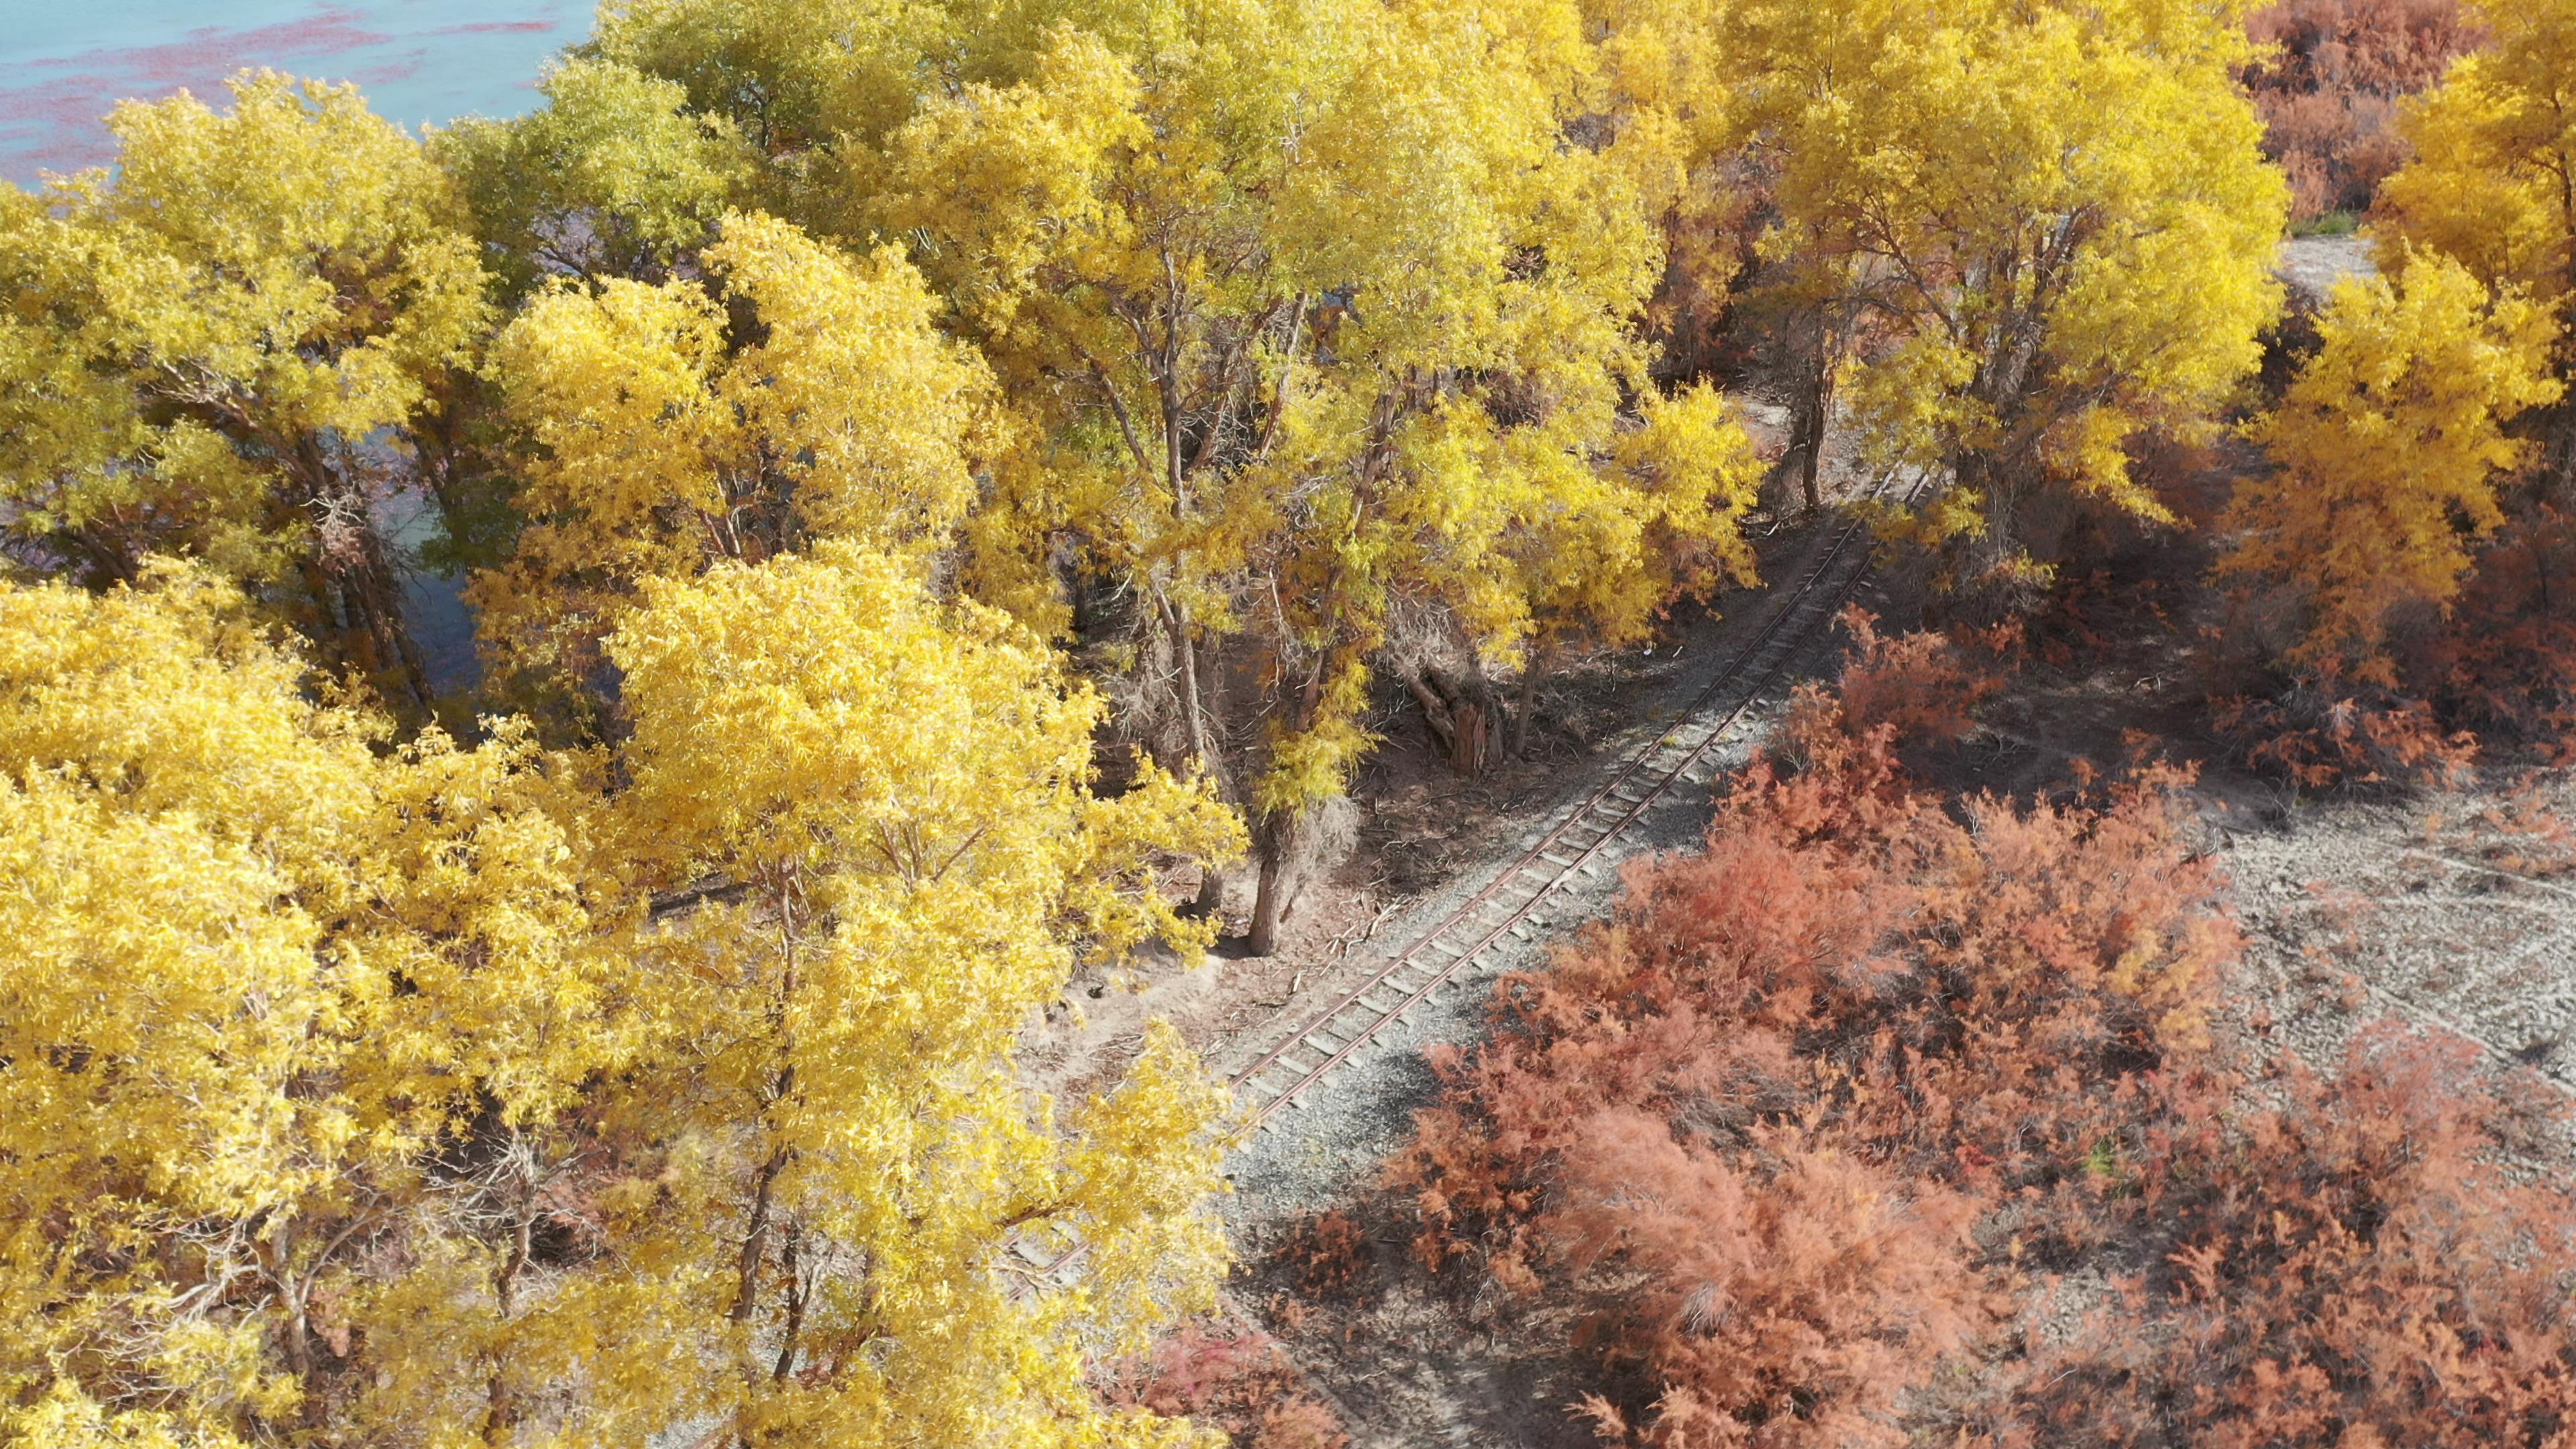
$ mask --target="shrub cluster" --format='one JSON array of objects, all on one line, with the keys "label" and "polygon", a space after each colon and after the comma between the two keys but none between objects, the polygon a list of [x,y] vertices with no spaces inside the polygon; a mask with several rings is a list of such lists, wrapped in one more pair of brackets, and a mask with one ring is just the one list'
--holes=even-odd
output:
[{"label": "shrub cluster", "polygon": [[[2186,847],[2171,798],[2179,776],[2152,768],[2072,803],[1948,800],[1907,777],[1898,719],[1859,721],[1835,695],[1809,691],[1787,731],[1797,771],[1757,762],[1723,802],[1705,853],[1640,869],[1617,916],[1548,965],[1499,986],[1491,1041],[1440,1063],[1446,1088],[1390,1171],[1417,1220],[1416,1252],[1433,1268],[1580,1300],[1595,1325],[1600,1391],[1585,1405],[1608,1441],[1666,1445],[1900,1445],[1925,1432],[1985,1444],[2545,1444],[2569,1418],[2571,1355],[2556,1277],[2576,1204],[2556,1188],[2509,1186],[2490,1158],[2498,1105],[2440,1044],[2375,1034],[2339,1077],[2244,1076],[2212,1028],[2240,942],[2209,866]],[[1882,698],[1881,673],[1933,646],[1871,640],[1856,667],[1857,699]]]},{"label": "shrub cluster", "polygon": [[1345,1449],[1351,1440],[1334,1411],[1309,1391],[1303,1377],[1275,1340],[1258,1330],[1229,1322],[1207,1327],[1193,1321],[1162,1341],[1151,1353],[1104,1367],[1101,1397],[1114,1408],[1141,1409],[1163,1416],[1187,1416],[1202,1427],[1218,1429],[1242,1449]]},{"label": "shrub cluster", "polygon": [[2282,0],[2254,15],[2248,26],[2256,41],[2279,48],[2269,60],[2248,69],[2244,78],[2267,127],[2267,150],[2290,176],[2296,220],[2367,210],[2380,182],[2404,164],[2405,146],[2391,125],[2399,99],[2437,83],[2451,60],[2473,49],[2481,37],[2456,0]]}]

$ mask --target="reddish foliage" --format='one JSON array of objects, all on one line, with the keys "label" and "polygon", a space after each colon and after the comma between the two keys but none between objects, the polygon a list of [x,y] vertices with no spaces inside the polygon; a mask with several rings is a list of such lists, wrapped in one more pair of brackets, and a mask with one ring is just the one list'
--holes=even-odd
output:
[{"label": "reddish foliage", "polygon": [[1374,1255],[1363,1227],[1347,1213],[1337,1209],[1304,1218],[1293,1225],[1275,1255],[1289,1270],[1299,1291],[1311,1297],[1351,1299],[1369,1277]]},{"label": "reddish foliage", "polygon": [[[2255,766],[2275,771],[2304,788],[2378,781],[2451,784],[2464,775],[2481,743],[2526,748],[2546,763],[2576,763],[2576,520],[2544,501],[2512,520],[2477,552],[2474,568],[2446,615],[2430,615],[2402,632],[2395,645],[2397,685],[2392,689],[2311,678],[2284,689],[2270,699],[2224,698],[2216,701],[2215,723]],[[2266,673],[2260,629],[2239,618],[2206,652],[2212,660],[2241,654],[2240,668],[2258,677]]]},{"label": "reddish foliage", "polygon": [[[1767,1124],[1748,1128],[1733,1151],[1676,1133],[1669,1120],[1633,1109],[1611,1109],[1584,1123],[1582,1149],[1566,1154],[1560,1206],[1549,1223],[1575,1276],[1602,1271],[1623,1284],[1621,1352],[1637,1354],[1660,1387],[1650,1438],[1662,1444],[1866,1445],[1902,1443],[1896,1412],[1931,1364],[1969,1343],[1980,1318],[1967,1236],[1977,1211],[1967,1195],[1937,1187],[1910,1186],[1811,1125]],[[1600,1399],[1594,1415],[1609,1424],[1618,1411]]]},{"label": "reddish foliage", "polygon": [[1145,1358],[1114,1365],[1106,1374],[1102,1397],[1114,1407],[1141,1407],[1163,1415],[1185,1415],[1226,1432],[1240,1449],[1346,1449],[1350,1437],[1333,1411],[1306,1391],[1302,1376],[1275,1341],[1254,1329],[1233,1325],[1210,1329],[1193,1323],[1174,1334]]},{"label": "reddish foliage", "polygon": [[2250,767],[2281,776],[2302,790],[2390,782],[2439,786],[2462,783],[2468,777],[2479,743],[2471,733],[2444,730],[2430,704],[2365,686],[2349,694],[2330,683],[2323,687],[2300,686],[2279,699],[2225,698],[2212,701],[2212,723],[2219,735],[2235,744]]},{"label": "reddish foliage", "polygon": [[2576,870],[2576,826],[2561,814],[2544,773],[2528,772],[2502,799],[2482,812],[2483,823],[2503,836],[2500,842],[2485,853],[2498,869],[2522,875],[2559,876]]},{"label": "reddish foliage", "polygon": [[[2240,1082],[2207,1026],[2239,942],[2205,866],[2179,842],[2168,773],[2148,773],[2076,807],[1944,800],[1906,778],[1887,719],[1860,730],[1833,697],[1809,691],[1789,724],[1798,773],[1757,761],[1723,804],[1705,854],[1639,869],[1614,922],[1498,990],[1492,1039],[1440,1063],[1446,1089],[1390,1172],[1418,1213],[1417,1252],[1435,1268],[1479,1267],[1506,1288],[1563,1295],[1589,1311],[1603,1384],[1582,1406],[1606,1439],[1663,1446],[2082,1445],[2364,1446],[2576,1443],[2564,1274],[2576,1257],[2576,1201],[2558,1184],[2517,1185],[2495,1166],[2498,1101],[2458,1054],[2420,1040],[2372,1036],[2339,1078]],[[2067,1283],[2094,1306],[2073,1334],[2045,1329],[2041,1301]],[[1861,665],[1919,656],[1869,637]]]},{"label": "reddish foliage", "polygon": [[2576,520],[2544,503],[2504,528],[2484,547],[2449,619],[2417,658],[2408,660],[2410,677],[2421,679],[2449,716],[2478,729],[2536,743],[2545,755],[2562,763],[2576,758]]},{"label": "reddish foliage", "polygon": [[2499,1101],[2475,1086],[2475,1053],[2464,1044],[2381,1031],[2365,1034],[2334,1082],[2293,1071],[2280,1106],[2221,1121],[2207,1110],[2176,1127],[2135,1173],[2142,1187],[2128,1204],[2136,1238],[2160,1249],[2160,1259],[2124,1283],[2096,1329],[2033,1357],[1992,1441],[2001,1445],[2380,1446],[2560,1446],[2576,1435],[2576,1354],[2571,1354],[2567,1269],[2576,1259],[2576,1220],[2563,1187],[2516,1182],[2492,1163]]},{"label": "reddish foliage", "polygon": [[2405,160],[2402,144],[2389,128],[2397,99],[2435,84],[2451,60],[2475,47],[2481,37],[2456,0],[2283,0],[2251,18],[2249,29],[2256,40],[2281,47],[2274,59],[2250,69],[2244,80],[2268,126],[2267,148],[2291,175],[2296,213],[2301,218],[2368,207],[2378,184]]},{"label": "reddish foliage", "polygon": [[1844,609],[1840,621],[1852,642],[1839,693],[1846,731],[1861,735],[1883,725],[1893,729],[1899,743],[1954,744],[1974,726],[1974,709],[2002,689],[2002,676],[1990,665],[2018,642],[2012,626],[1956,635],[1920,631],[1890,638],[1877,633],[1875,616],[1855,604]]},{"label": "reddish foliage", "polygon": [[1394,1172],[1417,1196],[1426,1261],[1474,1257],[1508,1286],[1559,1284],[1603,1303],[1619,1327],[1611,1358],[1649,1368],[1661,1390],[1645,1437],[1663,1444],[1842,1445],[1901,1442],[1904,1399],[1985,1320],[1986,1295],[1967,1230],[1995,1194],[2086,1199],[2088,1154],[2133,1116],[2141,1075],[2201,1039],[2214,963],[2232,949],[2233,931],[2209,907],[2209,877],[2176,845],[2158,793],[2132,788],[2101,809],[2018,811],[1980,800],[1955,818],[1901,775],[1888,722],[1857,734],[1831,698],[1810,692],[1791,726],[1806,769],[1791,777],[1757,765],[1723,805],[1706,854],[1640,872],[1615,923],[1551,965],[1503,984],[1495,1040],[1443,1065],[1449,1089]]}]

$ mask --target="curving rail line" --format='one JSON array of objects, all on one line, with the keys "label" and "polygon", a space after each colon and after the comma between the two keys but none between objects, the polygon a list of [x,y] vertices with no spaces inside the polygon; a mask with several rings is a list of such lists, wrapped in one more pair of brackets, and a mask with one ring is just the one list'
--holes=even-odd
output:
[{"label": "curving rail line", "polygon": [[[1756,634],[1657,737],[1634,752],[1610,778],[1567,812],[1511,865],[1352,987],[1230,1078],[1230,1085],[1246,1109],[1245,1130],[1257,1133],[1416,1006],[1470,970],[1484,971],[1486,956],[1506,934],[1523,939],[1553,923],[1540,907],[1578,877],[1598,869],[1594,860],[1679,782],[1706,780],[1711,751],[1739,725],[1826,621],[1838,613],[1867,575],[1866,519],[1851,517],[1841,522]],[[1039,1282],[1053,1281],[1084,1252],[1080,1241],[1051,1255],[1022,1247],[1027,1272]],[[1923,486],[1920,480],[1904,492],[1909,503]]]}]

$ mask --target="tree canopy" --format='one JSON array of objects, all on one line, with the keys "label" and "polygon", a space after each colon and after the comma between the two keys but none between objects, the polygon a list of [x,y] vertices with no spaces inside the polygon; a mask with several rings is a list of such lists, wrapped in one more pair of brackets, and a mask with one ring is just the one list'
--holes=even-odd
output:
[{"label": "tree canopy", "polygon": [[[2201,535],[2189,566],[2265,601],[2277,685],[2406,685],[2398,636],[2508,586],[2499,540],[2519,540],[2541,595],[2568,471],[2576,268],[2572,0],[2489,6],[2491,42],[2403,114],[2411,158],[2374,213],[2384,272],[2285,322],[2275,263],[2291,189],[2262,151],[2246,0],[611,0],[518,117],[405,133],[347,87],[249,71],[223,100],[120,105],[115,165],[0,192],[0,926],[0,1298],[0,1443],[324,1446],[1196,1446],[1207,1434],[1109,1391],[1099,1365],[1214,1302],[1227,1100],[1171,1026],[1153,1022],[1077,1102],[1033,1091],[1021,1051],[1083,971],[1197,962],[1225,934],[1263,954],[1372,752],[1408,721],[1464,776],[1528,748],[1549,671],[1662,641],[1677,609],[1734,609],[1807,516],[1851,504],[1941,604],[2001,614],[2040,605],[2083,522]],[[1867,1439],[1971,1332],[1957,1265],[1984,1187],[1915,1195],[1811,1121],[1783,1172],[1660,1138],[1679,1106],[1639,1098],[1545,1161],[1436,1120],[1475,1161],[1415,1165],[1492,1209],[1426,1206],[1435,1257],[1458,1225],[1545,1225],[1571,1283],[1609,1284],[1588,1252],[1627,1234],[1671,1324],[1708,1279],[1752,1285],[1811,1218],[1893,1295],[1862,1310],[1766,1309],[1834,1345],[1821,1368],[1744,1325],[1627,1338],[1675,1386],[1665,1437],[1803,1412]],[[1986,1014],[2019,1055],[1949,1071],[1951,1104],[2037,1062],[2039,1022],[2197,1042],[2201,897],[2145,921],[2114,887],[2180,857],[2147,806],[1951,810],[1896,778],[1888,734],[1852,719],[1730,809],[1779,899],[1708,885],[1733,856],[1661,874],[1655,930],[1697,940],[1681,899],[1842,933],[1899,925],[1833,909],[1816,867],[1931,903],[1897,997],[1832,981],[1888,1082],[1955,1048],[1962,937],[2000,961],[2066,921],[1987,908],[2036,859],[2104,937],[2150,933]],[[2235,494],[2193,512],[2144,460],[2218,439]],[[1964,721],[1957,669],[1860,686],[1911,723]],[[471,614],[474,668],[432,677],[425,604]],[[1527,1085],[1506,1052],[1443,1106],[1481,1111]],[[2113,1105],[2083,1078],[2054,1141],[2076,1152]],[[1685,1222],[1623,1197],[1623,1160],[1696,1206]],[[1752,993],[1745,1012],[1806,1053],[1790,998]],[[1756,1220],[1729,1257],[1699,1251],[1716,1204]],[[1895,810],[1839,845],[1796,820]],[[1086,1267],[1058,1282],[1024,1266],[1079,1242]],[[1597,1013],[1532,1040],[1629,1032]]]}]

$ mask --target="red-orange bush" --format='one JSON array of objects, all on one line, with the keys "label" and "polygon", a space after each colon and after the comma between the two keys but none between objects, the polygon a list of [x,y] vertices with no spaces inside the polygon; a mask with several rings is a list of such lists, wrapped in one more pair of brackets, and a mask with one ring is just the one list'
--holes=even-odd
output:
[{"label": "red-orange bush", "polygon": [[2366,209],[2380,182],[2404,161],[2403,148],[2388,126],[2397,99],[2438,82],[2449,61],[2475,47],[2481,37],[2455,0],[2282,0],[2252,17],[2248,27],[2255,40],[2281,47],[2273,59],[2249,69],[2244,78],[2268,129],[2267,148],[2291,175],[2297,216],[2307,218],[2334,211]]},{"label": "red-orange bush", "polygon": [[[1905,777],[1888,721],[1860,730],[1831,695],[1807,693],[1789,724],[1796,773],[1757,761],[1723,803],[1704,855],[1639,869],[1613,922],[1497,991],[1492,1039],[1441,1062],[1445,1090],[1391,1170],[1418,1215],[1420,1256],[1585,1308],[1601,1385],[1581,1406],[1609,1441],[1670,1446],[1978,1445],[2257,1449],[2576,1444],[2576,1363],[2567,1302],[2576,1260],[2576,1200],[2562,1183],[2504,1171],[2497,1133],[2515,1119],[2468,1054],[2423,1038],[2370,1034],[2338,1076],[2242,1081],[2209,1024],[2239,943],[2208,869],[2180,841],[2169,775],[2150,774],[2078,806],[2017,808],[1989,799],[1945,800]],[[2042,1300],[2080,1310],[2071,1332]],[[1862,662],[1909,655],[1865,643]]]},{"label": "red-orange bush", "polygon": [[[1716,1149],[1654,1114],[1614,1108],[1585,1124],[1582,1149],[1566,1156],[1560,1203],[1548,1222],[1575,1277],[1604,1270],[1622,1286],[1613,1354],[1635,1359],[1659,1387],[1648,1438],[1668,1445],[1892,1445],[1904,1443],[1900,1411],[1931,1365],[1972,1341],[1981,1317],[1969,1235],[1978,1207],[1967,1194],[1935,1185],[1907,1183],[1807,1123],[1749,1127],[1738,1150]],[[1624,1414],[1598,1395],[1589,1406],[1604,1428],[1624,1427]]]},{"label": "red-orange bush", "polygon": [[1906,1398],[1986,1320],[1988,1292],[1968,1228],[2001,1195],[2028,1199],[2071,1242],[2089,1234],[2090,1155],[2128,1129],[2149,1073],[2203,1041],[2214,966],[2233,946],[2204,869],[2185,856],[2155,789],[2132,789],[2098,808],[2021,810],[1977,800],[1955,816],[1896,765],[1891,722],[1858,731],[1831,697],[1810,692],[1791,726],[1800,773],[1756,765],[1724,803],[1704,854],[1637,873],[1616,920],[1550,965],[1502,985],[1494,1040],[1442,1065],[1448,1088],[1393,1171],[1417,1202],[1425,1260],[1473,1259],[1505,1284],[1594,1298],[1611,1323],[1609,1366],[1644,1368],[1652,1387],[1594,1405],[1598,1419],[1658,1443],[1783,1446],[1901,1444]]},{"label": "red-orange bush", "polygon": [[1351,1299],[1371,1276],[1374,1254],[1364,1229],[1349,1213],[1336,1209],[1306,1217],[1293,1224],[1273,1256],[1287,1268],[1297,1289],[1312,1298]]},{"label": "red-orange bush", "polygon": [[1144,1358],[1114,1364],[1104,1373],[1103,1398],[1114,1407],[1140,1407],[1165,1416],[1183,1415],[1226,1432],[1238,1449],[1346,1449],[1350,1438],[1336,1413],[1306,1390],[1301,1376],[1275,1340],[1255,1329],[1233,1323],[1211,1328],[1191,1323],[1175,1333]]},{"label": "red-orange bush", "polygon": [[2389,783],[2453,786],[2467,780],[2479,742],[2467,731],[2447,729],[2430,703],[2374,686],[2329,683],[2296,685],[2278,698],[2229,697],[2212,701],[2211,725],[2253,769],[2281,777],[2301,789]]},{"label": "red-orange bush", "polygon": [[2548,764],[2576,763],[2576,520],[2543,501],[2515,516],[2475,553],[2473,569],[2446,611],[2419,617],[2392,639],[2394,686],[2310,678],[2284,684],[2276,663],[2266,660],[2260,621],[2239,617],[2204,652],[2222,674],[2232,661],[2238,674],[2221,688],[2270,687],[2268,699],[2231,695],[2214,701],[2213,724],[2249,763],[2307,788],[2382,781],[2458,783],[2486,745],[2505,755],[2526,750]]},{"label": "red-orange bush", "polygon": [[2560,763],[2576,757],[2576,521],[2546,503],[2513,520],[2482,548],[2448,620],[2407,667],[2449,716],[2480,731],[2531,743]]},{"label": "red-orange bush", "polygon": [[2576,1264],[2576,1222],[2563,1184],[2517,1181],[2494,1161],[2500,1098],[2478,1086],[2475,1052],[2458,1042],[2383,1030],[2365,1034],[2334,1081],[2292,1072],[2279,1107],[2222,1117],[2206,1110],[2162,1135],[2155,1157],[2139,1165],[2130,1236],[2143,1270],[2120,1281],[2097,1326],[2031,1358],[1996,1407],[1990,1440],[1999,1445],[2259,1449],[2295,1445],[2423,1449],[2562,1446],[2576,1439],[2576,1351],[2570,1351],[2569,1272]]},{"label": "red-orange bush", "polygon": [[1875,616],[1853,604],[1839,618],[1851,642],[1838,693],[1844,733],[1863,735],[1882,725],[1894,730],[1899,743],[1953,744],[1973,728],[1975,709],[2000,690],[2004,681],[1992,664],[2018,641],[2011,627],[1980,631],[1960,637],[1923,630],[1891,637],[1878,633]]}]

